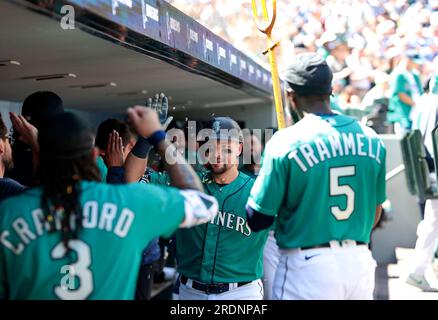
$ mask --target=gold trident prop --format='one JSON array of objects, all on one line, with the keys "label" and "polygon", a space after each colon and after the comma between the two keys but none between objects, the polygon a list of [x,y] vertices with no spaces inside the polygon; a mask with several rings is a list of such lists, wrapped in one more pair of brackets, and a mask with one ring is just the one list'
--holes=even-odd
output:
[{"label": "gold trident prop", "polygon": [[285,120],[283,107],[282,100],[280,83],[277,65],[276,58],[274,51],[279,44],[279,42],[273,43],[271,35],[276,19],[277,12],[276,11],[276,0],[272,0],[273,10],[273,15],[271,20],[269,22],[269,16],[266,3],[266,0],[261,0],[262,2],[263,17],[264,23],[260,25],[258,23],[259,18],[258,13],[256,0],[252,0],[252,6],[254,19],[258,29],[267,36],[268,47],[263,53],[264,55],[268,54],[271,71],[273,85],[274,99],[276,110],[277,120],[279,129],[285,128]]}]

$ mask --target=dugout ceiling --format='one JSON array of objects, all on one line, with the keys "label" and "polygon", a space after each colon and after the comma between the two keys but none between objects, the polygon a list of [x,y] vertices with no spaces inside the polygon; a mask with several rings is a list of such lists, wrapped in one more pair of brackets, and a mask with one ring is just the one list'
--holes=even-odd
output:
[{"label": "dugout ceiling", "polygon": [[[171,106],[177,111],[216,108],[223,104],[227,106],[261,104],[271,105],[269,78],[265,78],[268,72],[240,53],[230,54],[234,48],[223,41],[216,46],[214,34],[208,36],[217,50],[219,57],[195,47],[190,55],[187,48],[180,48],[183,38],[178,39],[168,36],[168,44],[163,38],[163,25],[147,28],[147,32],[131,31],[136,28],[127,6],[119,3],[116,13],[120,14],[120,20],[109,21],[111,2],[125,2],[129,0],[71,1],[75,6],[76,23],[74,30],[64,30],[60,25],[60,16],[56,13],[68,2],[52,0],[48,1],[2,0],[0,4],[0,100],[21,101],[30,93],[39,90],[51,90],[57,92],[64,99],[66,107],[94,111],[123,112],[127,106],[144,103],[146,98],[156,92],[165,91],[171,98]],[[199,40],[206,29],[172,7],[172,11],[167,12],[162,1],[150,1],[132,0],[132,6],[143,4],[158,10],[155,14],[169,26],[169,12],[177,17],[181,29],[191,23],[190,30],[197,30]],[[234,62],[241,63],[242,59],[254,67],[251,74],[235,68]],[[226,54],[229,58],[238,56],[237,60],[229,65],[223,61],[223,50],[228,50]],[[95,8],[100,5],[107,9],[103,15]],[[173,21],[173,29],[178,27]]]}]

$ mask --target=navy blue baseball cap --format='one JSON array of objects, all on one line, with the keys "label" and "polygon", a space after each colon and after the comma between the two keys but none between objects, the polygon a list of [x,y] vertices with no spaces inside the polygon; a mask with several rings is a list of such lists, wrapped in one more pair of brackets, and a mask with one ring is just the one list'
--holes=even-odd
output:
[{"label": "navy blue baseball cap", "polygon": [[298,94],[303,96],[331,94],[332,92],[332,87],[333,73],[324,58],[315,53],[303,53],[295,56],[293,61],[286,71],[284,77],[291,89]]},{"label": "navy blue baseball cap", "polygon": [[62,99],[56,94],[52,92],[46,91],[38,91],[28,96],[24,101],[22,107],[22,115],[32,124],[39,129],[43,125],[45,118],[49,117],[56,114],[64,112],[63,103]]},{"label": "navy blue baseball cap", "polygon": [[47,117],[48,125],[42,126],[39,132],[38,139],[40,146],[40,154],[43,158],[60,159],[75,159],[91,152],[94,146],[94,137],[93,132],[87,122],[73,112],[63,112]]},{"label": "navy blue baseball cap", "polygon": [[228,117],[214,117],[209,120],[204,128],[204,129],[208,129],[211,131],[206,138],[209,140],[219,140],[243,142],[243,136],[242,131],[240,127],[237,122],[232,119]]}]

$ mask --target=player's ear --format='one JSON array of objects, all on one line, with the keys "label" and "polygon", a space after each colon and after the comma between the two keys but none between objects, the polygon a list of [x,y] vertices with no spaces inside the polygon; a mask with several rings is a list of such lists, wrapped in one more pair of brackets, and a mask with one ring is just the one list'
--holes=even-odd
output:
[{"label": "player's ear", "polygon": [[94,147],[98,149],[98,155],[99,155],[103,157],[105,157],[106,150],[101,149],[97,147]]},{"label": "player's ear", "polygon": [[6,144],[5,146],[5,141],[2,139],[0,139],[0,156],[2,156],[5,152]]},{"label": "player's ear", "polygon": [[287,100],[289,107],[291,111],[295,111],[296,109],[295,96],[292,90],[287,90]]},{"label": "player's ear", "polygon": [[242,155],[243,151],[243,143],[239,143],[239,148],[238,157],[240,157]]},{"label": "player's ear", "polygon": [[130,141],[126,146],[124,149],[126,154],[129,154],[133,148],[135,146],[136,142],[135,140],[130,140]]}]

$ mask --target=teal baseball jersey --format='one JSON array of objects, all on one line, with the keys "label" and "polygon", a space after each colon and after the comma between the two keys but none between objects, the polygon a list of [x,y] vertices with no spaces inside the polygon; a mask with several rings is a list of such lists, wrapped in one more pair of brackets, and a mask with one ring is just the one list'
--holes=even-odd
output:
[{"label": "teal baseball jersey", "polygon": [[101,175],[101,181],[105,183],[106,181],[107,174],[108,172],[108,168],[107,168],[105,163],[102,157],[100,155],[98,158],[97,156],[96,163],[98,168]]},{"label": "teal baseball jersey", "polygon": [[[256,179],[258,175],[249,170],[244,166],[238,170],[242,171],[241,172],[249,176],[254,179]],[[270,230],[275,230],[275,225],[276,227],[275,220],[273,224],[270,228]]]},{"label": "teal baseball jersey", "polygon": [[252,190],[248,203],[250,207],[261,213],[274,216],[278,214],[275,232],[277,241],[280,248],[286,249],[315,246],[334,240],[354,240],[368,243],[375,217],[376,207],[386,200],[385,175],[386,152],[384,144],[372,129],[361,124],[352,118],[338,114],[321,116],[309,114],[292,127],[280,131],[268,142],[262,162],[262,168]]},{"label": "teal baseball jersey", "polygon": [[257,175],[258,174],[256,174],[250,170],[245,166],[243,166],[238,170],[241,172],[245,174],[254,179],[256,179]]},{"label": "teal baseball jersey", "polygon": [[5,200],[0,206],[0,299],[133,299],[142,252],[147,244],[154,238],[160,236],[170,236],[181,224],[186,223],[188,211],[195,207],[200,211],[199,204],[193,204],[194,190],[187,201],[185,192],[172,188],[140,184],[121,185],[117,186],[90,182],[82,182],[80,200],[82,211],[82,224],[78,234],[78,238],[70,241],[71,254],[67,256],[65,248],[61,240],[60,232],[48,232],[44,221],[41,206],[42,188],[31,189],[16,197]]},{"label": "teal baseball jersey", "polygon": [[[218,215],[207,224],[188,229],[179,229],[176,233],[176,242],[178,265],[178,271],[187,277],[205,283],[232,283],[257,280],[263,276],[263,251],[269,230],[255,233],[248,227],[245,206],[255,180],[241,172],[233,182],[227,185],[218,185],[212,179],[208,170],[199,174],[206,193],[215,197],[219,205]],[[152,183],[165,184],[169,182],[166,174],[152,173],[146,180]]]}]

